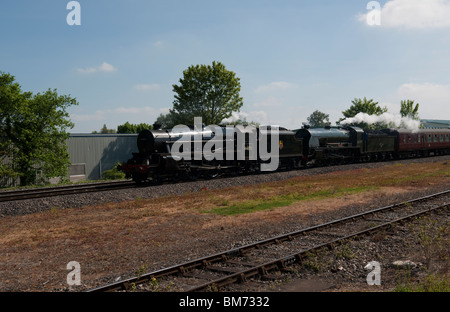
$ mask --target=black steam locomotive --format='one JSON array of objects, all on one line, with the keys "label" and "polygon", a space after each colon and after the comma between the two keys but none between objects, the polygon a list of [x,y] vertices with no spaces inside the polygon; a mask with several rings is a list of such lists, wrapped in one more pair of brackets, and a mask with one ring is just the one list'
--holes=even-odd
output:
[{"label": "black steam locomotive", "polygon": [[138,153],[133,153],[133,157],[121,165],[121,169],[128,177],[139,183],[147,181],[160,182],[167,179],[177,182],[181,179],[195,180],[200,177],[213,178],[221,174],[229,174],[234,175],[283,169],[290,170],[317,165],[344,164],[365,161],[374,161],[434,155],[450,154],[450,129],[419,130],[415,131],[387,129],[380,131],[365,130],[355,127],[304,128],[293,131],[277,127],[216,127],[192,126],[167,130],[159,129],[142,131],[137,138]]},{"label": "black steam locomotive", "polygon": [[249,127],[198,127],[175,128],[170,130],[145,130],[139,133],[137,140],[138,153],[133,153],[133,158],[122,164],[121,169],[127,176],[137,182],[152,180],[156,182],[166,179],[177,181],[181,179],[195,179],[201,177],[211,178],[223,173],[236,175],[245,172],[273,171],[266,168],[271,166],[274,170],[284,168],[292,169],[301,167],[303,162],[302,141],[296,138],[295,132],[280,127],[263,127],[259,128]]}]

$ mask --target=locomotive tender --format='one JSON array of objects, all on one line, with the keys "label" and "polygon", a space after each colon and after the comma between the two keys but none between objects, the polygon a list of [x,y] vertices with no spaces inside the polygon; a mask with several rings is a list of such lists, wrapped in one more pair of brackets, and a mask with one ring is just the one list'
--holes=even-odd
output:
[{"label": "locomotive tender", "polygon": [[[181,179],[195,179],[199,177],[213,178],[223,173],[235,175],[243,173],[261,172],[264,165],[275,162],[273,169],[284,169],[289,170],[318,165],[332,165],[368,161],[376,161],[425,156],[450,154],[450,129],[421,129],[416,131],[403,129],[385,129],[380,131],[366,130],[356,127],[336,127],[314,128],[305,127],[296,131],[275,127],[252,128],[249,132],[243,127],[197,127],[167,129],[143,130],[137,137],[138,153],[133,153],[133,157],[121,166],[121,170],[126,173],[127,178],[131,178],[138,183],[150,180],[157,183],[167,179],[177,182]],[[274,137],[279,141],[274,144]]]},{"label": "locomotive tender", "polygon": [[297,131],[296,137],[304,141],[304,148],[303,152],[313,164],[338,164],[350,162],[392,159],[394,155],[395,136],[381,131],[364,130],[357,127],[340,127],[334,128],[330,127],[326,127],[322,129],[310,129],[306,127]]}]

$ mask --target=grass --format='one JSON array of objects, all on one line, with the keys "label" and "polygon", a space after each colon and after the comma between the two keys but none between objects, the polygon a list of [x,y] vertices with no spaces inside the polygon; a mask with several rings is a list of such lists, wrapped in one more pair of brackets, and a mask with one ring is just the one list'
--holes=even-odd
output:
[{"label": "grass", "polygon": [[395,292],[450,292],[450,284],[449,280],[445,276],[441,275],[428,274],[425,279],[419,282],[413,283],[409,282],[402,282],[395,288]]},{"label": "grass", "polygon": [[448,273],[448,264],[450,254],[448,249],[449,244],[450,224],[448,220],[439,220],[429,216],[418,218],[412,223],[408,225],[414,235],[417,245],[416,249],[422,256],[422,258],[425,262],[425,267],[427,274],[424,278],[419,281],[411,277],[411,272],[407,271],[401,276],[398,284],[394,291],[399,292],[450,292],[450,277]]},{"label": "grass", "polygon": [[374,188],[372,187],[361,186],[363,187],[344,187],[340,188],[333,187],[326,189],[302,194],[297,192],[289,194],[277,195],[267,198],[254,199],[238,203],[227,203],[219,207],[204,211],[208,213],[212,213],[220,215],[233,215],[256,212],[257,211],[268,210],[280,207],[285,207],[297,202],[304,201],[318,200],[331,198],[358,193],[365,192]]},{"label": "grass", "polygon": [[291,205],[300,202],[337,198],[349,195],[374,191],[386,187],[402,187],[406,186],[419,187],[427,186],[441,180],[447,180],[450,176],[450,165],[446,162],[438,162],[425,165],[421,164],[402,164],[388,165],[374,169],[362,169],[346,171],[339,171],[326,174],[307,177],[296,177],[288,180],[247,186],[234,187],[227,190],[209,192],[209,197],[203,200],[197,195],[195,205],[201,212],[219,215],[236,215],[250,213],[265,210],[270,210]]}]

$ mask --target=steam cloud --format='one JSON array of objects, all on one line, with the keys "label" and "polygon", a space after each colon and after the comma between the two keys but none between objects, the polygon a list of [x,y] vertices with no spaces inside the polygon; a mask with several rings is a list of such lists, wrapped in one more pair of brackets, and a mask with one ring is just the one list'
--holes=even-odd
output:
[{"label": "steam cloud", "polygon": [[352,118],[348,118],[342,121],[341,125],[362,123],[373,124],[377,123],[382,124],[387,126],[385,127],[396,128],[400,128],[407,129],[415,131],[419,130],[420,125],[420,121],[407,117],[403,117],[399,114],[384,113],[381,115],[369,115],[365,113],[359,113]]},{"label": "steam cloud", "polygon": [[232,116],[223,120],[222,123],[230,123],[235,122],[239,120],[245,120],[248,116],[248,114],[243,112],[232,112]]}]

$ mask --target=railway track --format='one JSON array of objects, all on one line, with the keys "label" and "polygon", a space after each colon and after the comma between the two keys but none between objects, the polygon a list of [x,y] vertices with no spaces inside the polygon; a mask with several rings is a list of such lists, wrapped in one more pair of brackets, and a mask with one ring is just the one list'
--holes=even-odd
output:
[{"label": "railway track", "polygon": [[[49,187],[32,189],[28,189],[9,191],[0,191],[0,203],[3,202],[23,200],[27,199],[48,197],[81,193],[93,192],[105,190],[123,189],[133,187],[143,186],[143,187],[156,185],[159,184],[154,182],[144,183],[138,186],[135,182],[129,181],[111,181],[109,182],[98,182],[86,184],[82,184],[63,186]],[[320,166],[315,167],[301,168],[300,170],[319,168]],[[216,179],[226,179],[229,177],[222,177],[219,175]],[[174,183],[181,183],[179,182],[168,182],[169,184]],[[284,172],[282,171],[276,171],[274,173]],[[330,166],[333,167],[340,167],[338,166]],[[231,177],[235,177],[232,174]],[[211,177],[207,177],[209,180]]]},{"label": "railway track", "polygon": [[450,201],[450,190],[447,191],[392,205],[365,212],[268,239],[230,250],[152,272],[92,289],[87,292],[124,291],[136,289],[137,285],[148,285],[150,291],[151,283],[157,281],[158,285],[174,285],[177,290],[190,292],[219,289],[233,283],[245,282],[249,278],[269,275],[274,271],[286,269],[289,265],[302,262],[308,254],[317,251],[322,248],[331,248],[349,239],[370,234],[397,223],[439,210],[448,208]]},{"label": "railway track", "polygon": [[136,187],[136,183],[129,181],[114,181],[112,182],[103,182],[86,184],[78,185],[74,185],[51,187],[31,189],[27,189],[11,191],[4,191],[0,192],[0,202],[16,201],[21,200],[39,198],[57,196],[101,191],[108,190],[121,189],[125,188]]}]

